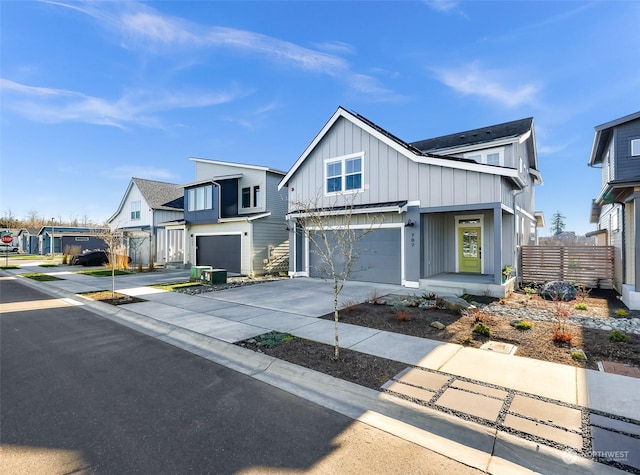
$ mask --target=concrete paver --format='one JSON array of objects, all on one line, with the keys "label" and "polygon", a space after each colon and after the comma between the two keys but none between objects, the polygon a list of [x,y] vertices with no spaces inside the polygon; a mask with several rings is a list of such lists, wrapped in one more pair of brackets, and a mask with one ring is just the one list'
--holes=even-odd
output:
[{"label": "concrete paver", "polygon": [[409,385],[394,381],[390,381],[383,386],[383,389],[404,395],[409,397],[420,401],[427,402],[431,400],[436,393],[435,392]]},{"label": "concrete paver", "polygon": [[507,414],[503,423],[504,426],[510,428],[564,445],[572,448],[576,450],[581,451],[583,447],[583,440],[582,435],[563,429],[556,428],[542,423],[533,421],[511,414]]},{"label": "concrete paver", "polygon": [[497,419],[503,406],[503,401],[478,394],[475,394],[452,388],[447,388],[444,392],[437,400],[435,404],[442,407],[475,416],[486,420],[495,422]]},{"label": "concrete paver", "polygon": [[596,427],[592,427],[593,445],[594,457],[598,459],[602,459],[625,464],[640,470],[640,439]]},{"label": "concrete paver", "polygon": [[610,418],[595,414],[591,414],[590,417],[591,424],[605,428],[613,429],[614,431],[623,432],[640,436],[640,425],[632,424],[628,422]]},{"label": "concrete paver", "polygon": [[449,376],[443,374],[426,371],[416,368],[411,368],[397,375],[395,379],[401,382],[428,389],[435,391],[439,390],[450,380]]},{"label": "concrete paver", "polygon": [[640,421],[640,394],[638,380],[637,378],[628,377],[602,372],[591,370],[585,370],[586,382],[586,388],[588,392],[588,404],[590,408]]},{"label": "concrete paver", "polygon": [[473,392],[500,399],[505,400],[508,395],[508,392],[504,390],[490,387],[465,381],[456,380],[449,386],[453,388],[462,389]]},{"label": "concrete paver", "polygon": [[516,395],[513,399],[509,408],[509,412],[517,414],[577,431],[582,431],[582,414],[580,410],[532,398]]}]

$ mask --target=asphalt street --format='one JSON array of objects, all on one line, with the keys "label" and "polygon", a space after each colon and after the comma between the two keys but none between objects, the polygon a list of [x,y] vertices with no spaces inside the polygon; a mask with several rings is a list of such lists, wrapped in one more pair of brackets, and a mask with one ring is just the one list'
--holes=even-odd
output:
[{"label": "asphalt street", "polygon": [[288,393],[97,316],[80,306],[70,305],[10,279],[0,279],[0,468],[1,473],[121,473],[216,473],[480,473],[423,448]]}]

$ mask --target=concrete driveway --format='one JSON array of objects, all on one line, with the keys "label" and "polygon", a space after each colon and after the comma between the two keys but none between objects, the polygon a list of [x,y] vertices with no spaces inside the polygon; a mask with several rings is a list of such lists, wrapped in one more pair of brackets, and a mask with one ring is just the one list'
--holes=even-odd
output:
[{"label": "concrete driveway", "polygon": [[[274,311],[314,317],[322,316],[333,311],[333,282],[312,278],[297,278],[269,282],[202,294],[200,295],[206,298],[261,308]],[[383,295],[392,294],[410,294],[419,293],[418,289],[409,289],[396,285],[349,281],[345,285],[339,297],[339,306],[348,301],[360,303],[368,299],[374,294]]]}]

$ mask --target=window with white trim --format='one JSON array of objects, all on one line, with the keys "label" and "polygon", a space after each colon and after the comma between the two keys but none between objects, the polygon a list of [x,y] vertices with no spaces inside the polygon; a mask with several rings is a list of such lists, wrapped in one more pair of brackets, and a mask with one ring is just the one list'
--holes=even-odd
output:
[{"label": "window with white trim", "polygon": [[635,157],[640,155],[640,138],[638,139],[632,139],[631,142],[631,155]]},{"label": "window with white trim", "polygon": [[363,190],[363,162],[364,158],[362,153],[358,153],[341,157],[325,160],[325,191],[327,194],[344,192],[354,192]]},{"label": "window with white trim", "polygon": [[135,202],[131,202],[131,212],[130,217],[131,215],[131,220],[139,220],[141,216],[140,217],[141,207],[141,202],[139,201],[133,201]]},{"label": "window with white trim", "polygon": [[255,208],[260,207],[260,201],[261,195],[260,191],[260,187],[261,186],[257,185],[252,187],[246,187],[242,188],[241,193],[241,206],[244,210],[244,208]]},{"label": "window with white trim", "polygon": [[478,163],[490,165],[500,166],[504,165],[504,148],[499,148],[497,149],[490,149],[478,151],[468,152],[464,154],[464,158],[476,161]]},{"label": "window with white trim", "polygon": [[195,211],[212,209],[213,185],[209,184],[210,185],[201,186],[188,189],[188,211]]}]

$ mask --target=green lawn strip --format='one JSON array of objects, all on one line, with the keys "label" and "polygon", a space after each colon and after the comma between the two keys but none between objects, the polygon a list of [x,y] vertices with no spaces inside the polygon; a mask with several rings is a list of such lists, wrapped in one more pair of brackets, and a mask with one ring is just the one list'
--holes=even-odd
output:
[{"label": "green lawn strip", "polygon": [[185,282],[165,283],[150,285],[150,287],[156,288],[162,290],[171,291],[182,288],[195,287],[202,285],[197,282],[190,282],[189,281]]},{"label": "green lawn strip", "polygon": [[26,273],[28,274],[23,274],[20,276],[24,277],[29,278],[33,280],[44,282],[45,281],[50,281],[65,280],[58,277],[47,274],[41,273]]},{"label": "green lawn strip", "polygon": [[40,264],[37,266],[42,267],[48,268],[53,267],[58,267],[58,264],[50,263],[46,263],[44,264]]},{"label": "green lawn strip", "polygon": [[[82,274],[87,275],[98,277],[112,277],[112,270],[108,269],[96,269],[94,270],[90,270],[74,271],[74,273]],[[115,275],[129,275],[133,273],[121,270],[115,270]]]},{"label": "green lawn strip", "polygon": [[15,269],[19,269],[19,266],[11,265],[7,265],[9,266],[0,266],[0,269],[5,270]]}]

